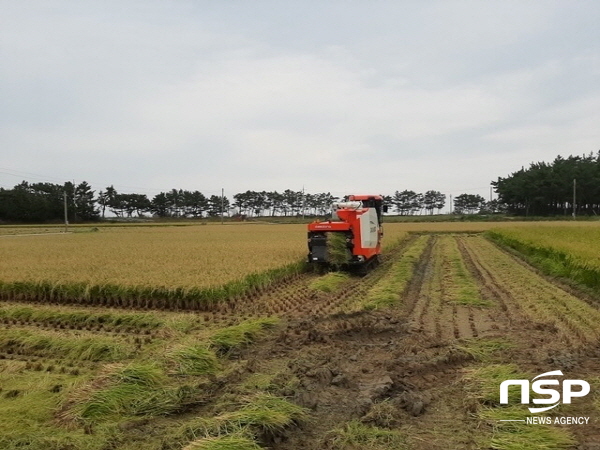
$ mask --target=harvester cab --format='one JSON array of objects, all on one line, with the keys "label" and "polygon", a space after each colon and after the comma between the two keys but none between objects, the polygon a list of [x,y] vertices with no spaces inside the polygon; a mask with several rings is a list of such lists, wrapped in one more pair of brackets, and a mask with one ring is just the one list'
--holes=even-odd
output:
[{"label": "harvester cab", "polygon": [[316,221],[308,225],[308,262],[322,266],[361,272],[365,272],[379,263],[381,241],[383,234],[382,220],[384,209],[382,196],[376,195],[349,195],[339,202],[333,204],[331,219],[326,221]]}]

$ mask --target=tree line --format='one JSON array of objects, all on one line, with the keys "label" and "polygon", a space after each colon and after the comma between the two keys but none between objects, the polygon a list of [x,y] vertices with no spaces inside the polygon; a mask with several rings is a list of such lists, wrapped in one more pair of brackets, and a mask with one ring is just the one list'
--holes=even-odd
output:
[{"label": "tree line", "polygon": [[[112,186],[107,187],[96,194],[86,181],[76,185],[69,181],[63,185],[50,183],[30,183],[23,181],[12,189],[0,188],[0,221],[15,222],[45,222],[60,221],[64,220],[65,202],[69,222],[100,220],[107,217],[127,218],[151,216],[162,218],[195,218],[229,216],[251,217],[276,216],[326,216],[330,211],[332,203],[341,199],[328,192],[312,194],[288,189],[282,192],[272,191],[247,191],[234,194],[231,200],[225,196],[211,195],[206,197],[202,192],[177,189],[159,193],[150,199],[146,194],[130,193],[120,193]],[[406,190],[384,198],[387,205],[401,215],[411,215],[425,213],[433,214],[435,210],[439,211],[445,206],[445,196],[438,191],[428,191],[422,194]]]},{"label": "tree line", "polygon": [[596,215],[600,213],[600,152],[582,156],[570,156],[566,158],[557,156],[552,163],[541,162],[531,163],[529,168],[523,168],[507,177],[500,177],[492,183],[498,195],[498,201],[506,207],[507,212],[517,215],[537,215],[541,216],[554,215],[570,215],[574,210],[577,215]]},{"label": "tree line", "polygon": [[[341,199],[328,192],[312,194],[288,189],[282,192],[272,191],[247,191],[234,194],[231,199],[225,196],[214,195],[206,196],[202,192],[176,189],[160,193],[151,198],[144,194],[118,192],[112,185],[96,193],[86,181],[76,184],[31,183],[24,181],[10,189],[0,188],[0,221],[13,222],[50,222],[64,220],[64,203],[66,202],[69,222],[100,220],[110,215],[122,218],[151,216],[162,218],[195,218],[227,216],[255,217],[268,216],[323,216],[328,214],[332,203]],[[597,215],[600,211],[600,153],[593,155],[558,157],[551,163],[537,162],[506,177],[500,177],[492,183],[498,198],[488,202],[481,195],[462,194],[455,197],[450,204],[450,211],[457,214],[506,213],[517,215],[547,215],[570,214],[574,209],[578,215]],[[421,193],[404,189],[383,197],[389,211],[401,215],[431,214],[438,213],[446,206],[447,197],[439,191],[431,190]]]}]

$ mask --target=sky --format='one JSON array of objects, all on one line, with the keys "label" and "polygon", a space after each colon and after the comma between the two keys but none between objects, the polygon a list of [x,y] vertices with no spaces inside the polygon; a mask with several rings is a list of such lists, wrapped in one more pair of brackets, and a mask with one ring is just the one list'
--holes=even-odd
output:
[{"label": "sky", "polygon": [[149,196],[175,188],[230,195],[248,190],[303,190],[311,192],[392,194],[396,190],[437,190],[448,195],[477,194],[490,198],[490,182],[538,161],[552,161],[556,156],[581,155],[600,150],[600,4],[595,0],[538,1],[534,0],[423,1],[333,0],[242,1],[126,0],[0,0],[0,187],[10,188],[23,180],[38,182],[88,181],[97,192],[112,184],[121,193],[143,193]]}]

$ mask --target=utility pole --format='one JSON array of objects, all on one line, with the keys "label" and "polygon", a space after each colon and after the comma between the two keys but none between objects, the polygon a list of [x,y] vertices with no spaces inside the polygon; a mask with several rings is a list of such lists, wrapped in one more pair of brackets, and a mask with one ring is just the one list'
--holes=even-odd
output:
[{"label": "utility pole", "polygon": [[576,180],[574,177],[573,182],[573,206],[572,215],[573,219],[576,219]]},{"label": "utility pole", "polygon": [[450,196],[450,203],[449,201],[450,209],[450,214],[452,214],[453,210],[453,199],[452,194],[448,195]]},{"label": "utility pole", "polygon": [[67,205],[67,195],[66,190],[63,191],[64,211],[64,217],[65,229],[65,233],[69,232],[68,231],[68,224]]},{"label": "utility pole", "polygon": [[490,186],[490,202],[492,201],[493,191],[493,186]]},{"label": "utility pole", "polygon": [[302,195],[302,219],[306,218],[305,217],[305,193],[304,186],[303,184]]},{"label": "utility pole", "polygon": [[224,222],[224,188],[222,188],[221,203],[221,223],[223,226]]}]

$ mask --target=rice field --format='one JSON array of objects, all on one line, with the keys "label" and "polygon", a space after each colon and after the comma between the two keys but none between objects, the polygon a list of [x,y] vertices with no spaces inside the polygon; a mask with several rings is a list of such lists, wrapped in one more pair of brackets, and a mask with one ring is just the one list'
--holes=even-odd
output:
[{"label": "rice field", "polygon": [[[7,283],[16,282],[41,282],[82,283],[90,286],[108,284],[130,287],[199,288],[219,286],[232,281],[239,280],[252,273],[259,273],[303,260],[306,255],[306,224],[279,225],[257,224],[237,224],[227,225],[209,224],[182,226],[123,226],[75,227],[71,233],[60,234],[61,227],[0,227],[0,281]],[[497,227],[498,223],[384,223],[384,247],[395,243],[409,232],[468,231],[479,232]],[[501,226],[515,226],[509,223]]]},{"label": "rice field", "polygon": [[[70,234],[18,235],[0,237],[0,448],[11,450],[105,450],[109,448],[164,450],[237,448],[296,450],[307,448],[403,448],[421,450],[453,448],[571,448],[600,433],[598,426],[559,429],[547,426],[533,437],[530,428],[498,425],[498,420],[523,417],[519,408],[499,408],[488,394],[497,392],[498,379],[516,371],[534,375],[546,369],[550,357],[568,363],[569,375],[591,381],[600,361],[576,352],[600,343],[600,309],[542,275],[483,236],[514,249],[541,267],[570,268],[572,277],[597,267],[598,227],[592,223],[468,223],[386,223],[382,264],[363,278],[336,273],[320,275],[302,270],[306,249],[306,225],[216,225],[99,227],[99,231],[81,228]],[[579,398],[577,415],[597,414],[591,401]]]},{"label": "rice field", "polygon": [[549,226],[541,227],[537,226],[496,229],[488,231],[488,236],[498,243],[517,251],[523,255],[531,262],[550,275],[566,278],[600,292],[600,254],[597,249],[600,242],[600,227],[596,224],[587,224],[587,226]]},{"label": "rice field", "polygon": [[304,256],[303,226],[294,225],[286,226],[252,225],[227,226],[207,225],[202,226],[168,227],[99,227],[97,232],[76,232],[59,235],[4,237],[1,242],[3,258],[0,262],[1,281],[36,281],[59,280],[64,283],[112,284],[126,286],[181,287],[204,287],[220,285],[240,278],[252,272],[261,272],[295,262]]},{"label": "rice field", "polygon": [[[77,228],[72,233],[60,234],[49,233],[50,228],[40,228],[40,235],[34,235],[36,228],[27,228],[28,233],[22,234],[23,229],[5,229],[2,238],[2,257],[0,261],[0,297],[17,299],[115,306],[185,309],[204,309],[207,304],[266,287],[278,279],[302,271],[306,252],[306,225],[241,225],[140,226]],[[407,234],[400,228],[391,225],[385,241],[390,244]]]}]

